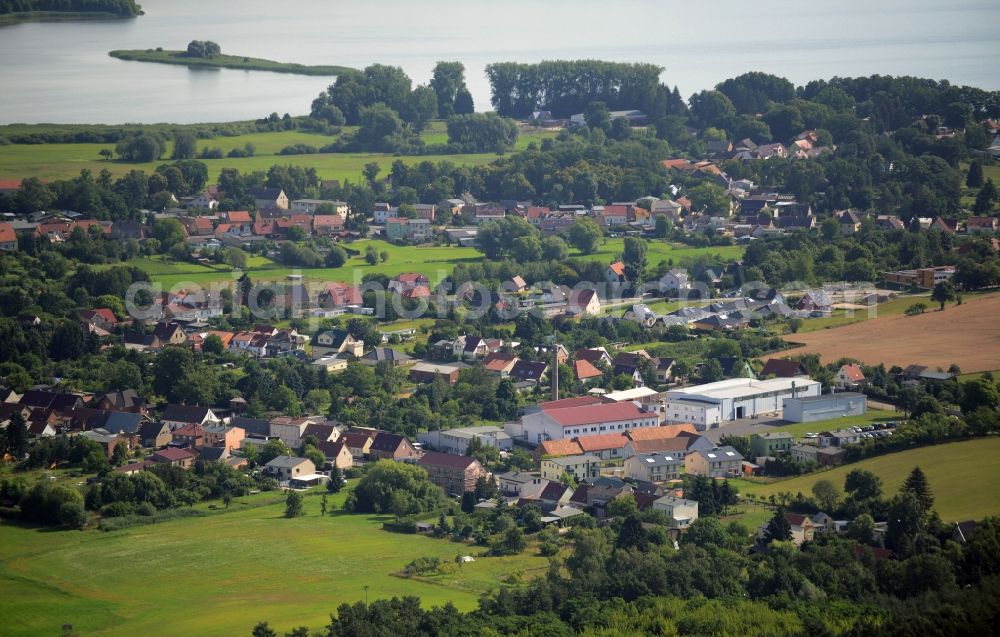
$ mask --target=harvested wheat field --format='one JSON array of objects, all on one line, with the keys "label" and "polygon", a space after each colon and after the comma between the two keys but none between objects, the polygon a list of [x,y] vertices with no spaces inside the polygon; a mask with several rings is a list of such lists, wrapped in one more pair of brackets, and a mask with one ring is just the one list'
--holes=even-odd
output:
[{"label": "harvested wheat field", "polygon": [[879,317],[841,327],[789,335],[788,339],[804,346],[782,352],[781,356],[818,352],[825,364],[842,357],[856,358],[867,364],[876,365],[881,362],[887,366],[917,364],[929,367],[946,369],[953,363],[958,364],[965,373],[1000,369],[1000,292],[983,296],[970,297],[961,305],[948,304],[944,311],[938,311],[936,304],[922,315],[915,316],[895,315]]}]

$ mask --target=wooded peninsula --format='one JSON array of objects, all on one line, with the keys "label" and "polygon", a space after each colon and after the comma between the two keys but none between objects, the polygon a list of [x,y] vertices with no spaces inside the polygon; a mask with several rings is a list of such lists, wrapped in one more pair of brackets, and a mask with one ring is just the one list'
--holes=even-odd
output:
[{"label": "wooded peninsula", "polygon": [[295,63],[283,63],[265,59],[233,55],[220,54],[203,57],[193,56],[183,50],[167,50],[159,49],[115,50],[109,52],[110,56],[123,60],[183,65],[193,68],[222,68],[265,71],[317,76],[336,76],[351,70],[347,67],[332,65],[306,65]]},{"label": "wooded peninsula", "polygon": [[15,24],[24,22],[47,21],[108,20],[133,18],[143,14],[141,7],[132,0],[71,0],[67,1],[39,0],[0,0],[0,26]]}]

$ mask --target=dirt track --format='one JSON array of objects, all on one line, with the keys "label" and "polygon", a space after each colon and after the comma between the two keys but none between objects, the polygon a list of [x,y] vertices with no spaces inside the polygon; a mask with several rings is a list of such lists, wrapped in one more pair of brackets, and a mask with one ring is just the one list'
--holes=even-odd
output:
[{"label": "dirt track", "polygon": [[808,333],[788,335],[787,340],[803,343],[803,347],[781,352],[782,356],[806,353],[819,353],[824,363],[832,362],[841,357],[852,357],[869,364],[884,363],[887,368],[893,365],[921,364],[933,369],[939,368],[946,369],[954,362],[966,373],[1000,369],[1000,294],[970,298],[959,307],[949,303],[943,311],[938,312],[935,306],[922,315],[912,317],[897,315],[881,317],[842,327]]}]

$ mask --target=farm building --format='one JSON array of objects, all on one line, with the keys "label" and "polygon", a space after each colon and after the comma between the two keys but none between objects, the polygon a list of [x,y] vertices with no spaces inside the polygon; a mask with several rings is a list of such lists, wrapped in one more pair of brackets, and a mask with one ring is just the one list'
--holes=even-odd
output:
[{"label": "farm building", "polygon": [[805,378],[778,378],[761,381],[743,378],[734,378],[726,380],[668,391],[665,404],[665,416],[668,423],[691,422],[700,430],[715,428],[726,422],[744,418],[754,418],[762,415],[782,412],[784,401],[790,398],[816,396],[820,395],[821,383]]},{"label": "farm building", "polygon": [[867,408],[867,399],[864,394],[856,392],[844,392],[842,393],[786,398],[784,404],[783,418],[788,421],[797,423],[824,420],[845,416],[853,416],[866,414]]}]

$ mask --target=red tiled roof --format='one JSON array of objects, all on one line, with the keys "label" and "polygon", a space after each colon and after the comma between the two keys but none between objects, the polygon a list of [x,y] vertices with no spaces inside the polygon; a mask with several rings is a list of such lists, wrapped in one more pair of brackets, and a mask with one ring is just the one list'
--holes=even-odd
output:
[{"label": "red tiled roof", "polygon": [[790,378],[802,374],[805,370],[803,365],[798,361],[771,358],[767,360],[761,372],[762,377],[766,377],[773,373],[776,377],[783,378]]},{"label": "red tiled roof", "polygon": [[542,441],[539,445],[540,455],[545,456],[566,456],[579,455],[583,453],[583,449],[575,440],[565,439],[553,440]]},{"label": "red tiled roof", "polygon": [[0,243],[16,242],[17,240],[16,234],[11,224],[7,223],[0,223]]},{"label": "red tiled roof", "polygon": [[588,452],[612,449],[622,449],[630,441],[621,433],[611,433],[588,436],[581,436],[576,439],[578,443],[584,452]]},{"label": "red tiled roof", "polygon": [[[112,324],[117,322],[117,318],[111,310],[106,308],[97,308],[99,309],[85,310],[81,310],[80,315],[85,321],[96,316],[100,317],[105,321]],[[2,241],[1,237],[0,241]]]},{"label": "red tiled roof", "polygon": [[849,364],[843,366],[842,369],[847,380],[854,382],[864,381],[865,377],[859,364]]},{"label": "red tiled roof", "polygon": [[808,522],[811,526],[811,521],[809,517],[805,515],[801,514],[791,513],[786,513],[786,519],[791,525],[800,527],[804,526]]},{"label": "red tiled roof", "polygon": [[668,159],[661,162],[663,166],[667,169],[675,169],[682,170],[686,169],[690,166],[691,162],[686,159]]},{"label": "red tiled roof", "polygon": [[650,428],[633,429],[626,433],[629,438],[635,441],[673,438],[682,433],[688,433],[698,435],[695,426],[689,423],[679,424],[663,425],[658,427]]},{"label": "red tiled roof", "polygon": [[550,416],[556,423],[564,427],[568,427],[603,422],[613,422],[637,419],[648,419],[652,415],[638,409],[632,402],[623,402],[621,403],[613,403],[589,405],[564,409],[546,410],[546,414]]},{"label": "red tiled roof", "polygon": [[226,214],[230,223],[238,222],[239,223],[247,223],[251,222],[251,218],[248,211],[231,211]]},{"label": "red tiled roof", "polygon": [[609,269],[611,269],[614,273],[620,277],[625,276],[625,266],[622,261],[618,261],[609,265]]},{"label": "red tiled roof", "polygon": [[419,460],[418,464],[424,466],[438,466],[453,469],[465,470],[474,463],[477,462],[475,458],[470,457],[444,453],[428,451]]},{"label": "red tiled roof", "polygon": [[602,372],[587,360],[578,360],[574,362],[574,368],[575,374],[578,380],[585,380],[597,377],[602,376]]},{"label": "red tiled roof", "polygon": [[15,190],[20,189],[21,185],[21,180],[0,180],[0,190]]},{"label": "red tiled roof", "polygon": [[344,219],[339,215],[316,215],[313,219],[313,223],[314,227],[341,227],[344,223]]},{"label": "red tiled roof", "polygon": [[171,462],[194,458],[194,454],[186,450],[172,447],[168,447],[168,448],[158,451],[153,454],[154,457],[158,457]]}]

